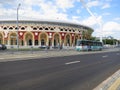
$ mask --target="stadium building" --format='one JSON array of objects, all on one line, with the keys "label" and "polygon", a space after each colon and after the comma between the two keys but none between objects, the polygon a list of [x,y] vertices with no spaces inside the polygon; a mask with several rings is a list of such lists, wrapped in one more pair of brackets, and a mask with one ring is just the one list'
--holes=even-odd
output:
[{"label": "stadium building", "polygon": [[18,29],[17,26],[16,21],[12,21],[12,20],[10,21],[0,21],[0,44],[4,44],[8,46],[15,45],[16,47],[17,43],[17,39],[18,37],[19,46],[51,46],[55,47],[59,45],[66,46],[75,46],[77,41],[77,39],[89,39],[93,31],[93,29],[87,26],[82,25],[68,22],[64,22],[50,21],[28,21],[22,20],[18,22]]}]

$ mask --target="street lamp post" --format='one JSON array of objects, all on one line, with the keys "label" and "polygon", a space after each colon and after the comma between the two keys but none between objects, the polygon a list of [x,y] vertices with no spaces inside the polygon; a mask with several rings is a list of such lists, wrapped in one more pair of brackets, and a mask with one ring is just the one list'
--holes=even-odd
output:
[{"label": "street lamp post", "polygon": [[19,49],[19,37],[18,32],[19,28],[18,23],[18,14],[19,8],[21,4],[19,2],[17,9],[17,23],[16,21],[17,27],[17,49]]}]

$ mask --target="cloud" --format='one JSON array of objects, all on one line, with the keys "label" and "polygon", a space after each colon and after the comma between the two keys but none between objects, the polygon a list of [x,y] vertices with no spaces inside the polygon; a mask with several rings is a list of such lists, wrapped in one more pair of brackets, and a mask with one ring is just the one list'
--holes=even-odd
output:
[{"label": "cloud", "polygon": [[106,13],[101,14],[105,16],[112,15],[110,13],[106,12]]},{"label": "cloud", "polygon": [[77,14],[80,14],[81,11],[78,9],[76,10]]},{"label": "cloud", "polygon": [[113,20],[120,21],[120,17],[118,17]]},{"label": "cloud", "polygon": [[110,5],[111,4],[107,3],[103,5],[101,9],[111,8],[110,7]]},{"label": "cloud", "polygon": [[104,1],[110,2],[113,0],[106,0]]},{"label": "cloud", "polygon": [[3,4],[11,4],[17,0],[0,0],[0,3]]},{"label": "cloud", "polygon": [[[102,16],[98,16],[97,12],[94,13],[95,16],[97,16],[97,22],[94,17],[91,16],[86,13],[85,14],[83,13],[87,11],[81,10],[80,4],[81,6],[80,1],[81,0],[0,0],[0,20],[16,20],[16,15],[17,11],[16,10],[19,2],[21,5],[19,9],[19,19],[22,20],[52,20],[69,21],[75,23],[83,24],[93,28],[95,32],[93,32],[97,35],[100,34],[100,30],[98,22],[102,22],[103,21],[102,17],[103,16],[113,15],[111,13],[107,12],[101,14]],[[116,23],[120,21],[120,18],[118,17],[114,18],[110,18],[115,21],[117,22],[109,21],[111,22],[106,22],[103,26],[104,34],[112,34],[114,32],[120,33],[120,24],[118,23]],[[96,10],[101,8],[102,9],[110,8],[111,7],[110,4],[111,0],[105,0],[104,2],[100,0],[85,0],[87,4],[88,8],[97,7]],[[73,10],[72,14],[71,12],[70,14],[69,11],[66,10]],[[98,13],[100,14],[100,12]],[[105,19],[104,20],[105,22]]]},{"label": "cloud", "polygon": [[87,18],[81,22],[85,25],[92,26],[96,24],[96,22],[94,18],[95,17],[90,16],[92,17]]},{"label": "cloud", "polygon": [[[54,1],[53,3],[53,0],[45,2],[47,1],[45,0],[26,0],[22,1],[24,0],[19,0],[19,2],[13,2],[16,3],[16,7],[12,2],[11,5],[12,7],[7,9],[7,8],[4,7],[5,4],[4,3],[8,1],[6,0],[0,5],[0,19],[3,20],[9,20],[7,19],[12,20],[10,19],[16,20],[17,7],[18,3],[21,3],[21,5],[19,9],[19,19],[26,20],[26,19],[28,20],[35,19],[37,20],[44,19],[48,20],[46,19],[51,19],[52,21],[52,19],[56,20],[60,19],[61,20],[67,20],[68,16],[64,11],[64,13],[60,11],[59,6],[58,7]],[[69,7],[71,7],[72,4],[70,4],[70,2],[67,2],[68,1],[70,0],[66,0],[66,2],[66,4],[65,5],[67,4],[68,6],[67,5],[64,9],[68,7]],[[69,3],[70,5],[71,6],[69,6]]]},{"label": "cloud", "polygon": [[98,1],[91,1],[87,3],[88,8],[89,7],[98,6],[100,5],[100,2]]},{"label": "cloud", "polygon": [[102,16],[99,16],[95,18],[96,17],[91,16],[87,18],[83,20],[82,19],[82,24],[90,26],[93,26],[97,24],[97,25],[101,23],[102,21]]},{"label": "cloud", "polygon": [[74,1],[76,0],[56,0],[56,3],[57,7],[61,8],[61,10],[62,8],[64,12],[66,9],[74,7]]},{"label": "cloud", "polygon": [[103,37],[108,36],[113,36],[114,38],[120,39],[120,38],[118,38],[118,37],[120,33],[120,24],[116,22],[110,21],[105,23],[104,22],[103,27],[101,31],[100,28],[96,28],[93,34],[93,35],[100,36],[100,35],[102,31],[102,35]]},{"label": "cloud", "polygon": [[117,32],[119,31],[120,33],[120,24],[116,22],[111,21],[106,23],[105,23],[103,27],[104,32],[105,31],[109,31],[114,32],[112,31]]}]

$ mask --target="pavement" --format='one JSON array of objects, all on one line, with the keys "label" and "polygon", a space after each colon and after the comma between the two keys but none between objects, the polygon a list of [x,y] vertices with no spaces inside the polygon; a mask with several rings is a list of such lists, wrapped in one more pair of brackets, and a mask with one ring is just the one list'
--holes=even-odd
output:
[{"label": "pavement", "polygon": [[114,73],[114,74],[104,81],[93,90],[120,90],[120,68],[118,71]]},{"label": "pavement", "polygon": [[63,56],[76,55],[80,55],[78,54],[82,55],[87,54],[100,53],[107,52],[116,51],[120,51],[120,47],[119,49],[117,48],[112,49],[114,48],[110,49],[105,49],[101,51],[93,51],[89,52],[85,51],[83,52],[79,52],[73,49],[66,49],[58,50],[60,49],[53,50],[49,50],[35,51],[34,50],[30,51],[11,51],[13,50],[9,51],[11,50],[7,51],[0,51],[0,62],[12,61],[21,60],[22,59],[23,60],[27,60],[33,58],[31,59],[36,58],[46,58],[50,57]]},{"label": "pavement", "polygon": [[[64,56],[77,55],[81,54],[79,55],[89,54],[98,53],[109,52],[113,51],[112,52],[116,51],[120,51],[120,49],[118,48],[113,49],[113,48],[111,49],[106,49],[102,51],[98,51],[86,52],[78,52],[74,50],[64,49],[66,50],[51,50],[35,51],[7,51],[9,52],[5,51],[1,52],[0,50],[0,62],[16,61],[19,60],[27,60],[35,58],[46,58],[59,56],[58,57]],[[120,70],[117,71],[117,72],[113,74],[113,75],[104,81],[99,85],[95,88],[93,89],[96,90],[120,90]],[[118,54],[120,54],[119,52]]]}]

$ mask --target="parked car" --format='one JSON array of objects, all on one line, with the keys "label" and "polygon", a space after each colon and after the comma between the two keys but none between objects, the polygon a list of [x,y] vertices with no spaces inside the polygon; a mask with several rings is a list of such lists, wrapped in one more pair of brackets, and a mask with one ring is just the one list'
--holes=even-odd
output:
[{"label": "parked car", "polygon": [[0,44],[0,50],[6,50],[7,49],[6,45],[2,44]]},{"label": "parked car", "polygon": [[44,46],[39,46],[40,49],[49,49],[49,46],[43,45]]}]

